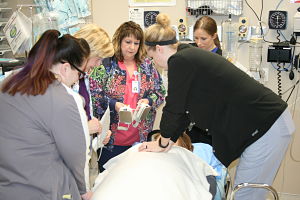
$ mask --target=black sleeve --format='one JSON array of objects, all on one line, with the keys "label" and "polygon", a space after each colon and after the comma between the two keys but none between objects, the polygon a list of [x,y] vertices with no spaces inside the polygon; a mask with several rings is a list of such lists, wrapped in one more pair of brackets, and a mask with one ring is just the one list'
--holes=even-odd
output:
[{"label": "black sleeve", "polygon": [[168,95],[166,99],[166,104],[164,108],[160,125],[161,135],[166,138],[171,138],[172,141],[176,141],[180,135],[184,132],[189,125],[190,121],[186,113],[186,106],[188,98],[189,91],[191,87],[191,84],[194,78],[195,73],[193,68],[191,64],[182,56],[174,54],[176,55],[169,58],[168,65]]},{"label": "black sleeve", "polygon": [[201,129],[195,126],[190,130],[187,130],[186,132],[189,136],[191,138],[191,142],[194,143],[198,143],[200,142],[212,145],[212,137],[213,136],[209,135],[208,131]]}]

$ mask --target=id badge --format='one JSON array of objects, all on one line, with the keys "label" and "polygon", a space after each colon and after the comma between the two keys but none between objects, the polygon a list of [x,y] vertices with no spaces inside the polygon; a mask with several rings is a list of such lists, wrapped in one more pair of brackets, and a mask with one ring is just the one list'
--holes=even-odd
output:
[{"label": "id badge", "polygon": [[132,93],[139,93],[139,81],[132,81]]}]

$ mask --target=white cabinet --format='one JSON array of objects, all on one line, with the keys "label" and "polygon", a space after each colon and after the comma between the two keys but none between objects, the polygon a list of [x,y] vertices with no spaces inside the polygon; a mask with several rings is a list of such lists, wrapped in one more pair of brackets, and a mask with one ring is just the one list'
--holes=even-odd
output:
[{"label": "white cabinet", "polygon": [[0,0],[0,58],[8,58],[13,57],[13,55],[10,47],[7,40],[4,35],[3,30],[4,27],[12,14],[12,8],[8,8],[8,0]]}]

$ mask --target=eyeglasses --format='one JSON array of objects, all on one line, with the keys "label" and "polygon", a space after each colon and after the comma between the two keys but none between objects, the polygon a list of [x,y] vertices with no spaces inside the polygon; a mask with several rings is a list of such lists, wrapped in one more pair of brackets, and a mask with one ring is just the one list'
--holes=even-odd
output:
[{"label": "eyeglasses", "polygon": [[[79,68],[72,64],[73,63],[68,62],[68,63],[80,73],[78,73],[79,79],[80,79],[84,78],[86,74],[85,72],[79,69]],[[67,62],[61,62],[62,64],[67,63]]]}]

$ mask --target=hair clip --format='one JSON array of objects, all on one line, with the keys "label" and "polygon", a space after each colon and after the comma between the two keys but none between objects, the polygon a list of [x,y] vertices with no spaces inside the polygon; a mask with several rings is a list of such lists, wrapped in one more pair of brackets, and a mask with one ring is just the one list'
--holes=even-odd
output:
[{"label": "hair clip", "polygon": [[60,36],[59,34],[58,39],[62,38],[64,35],[65,34],[60,33]]}]

